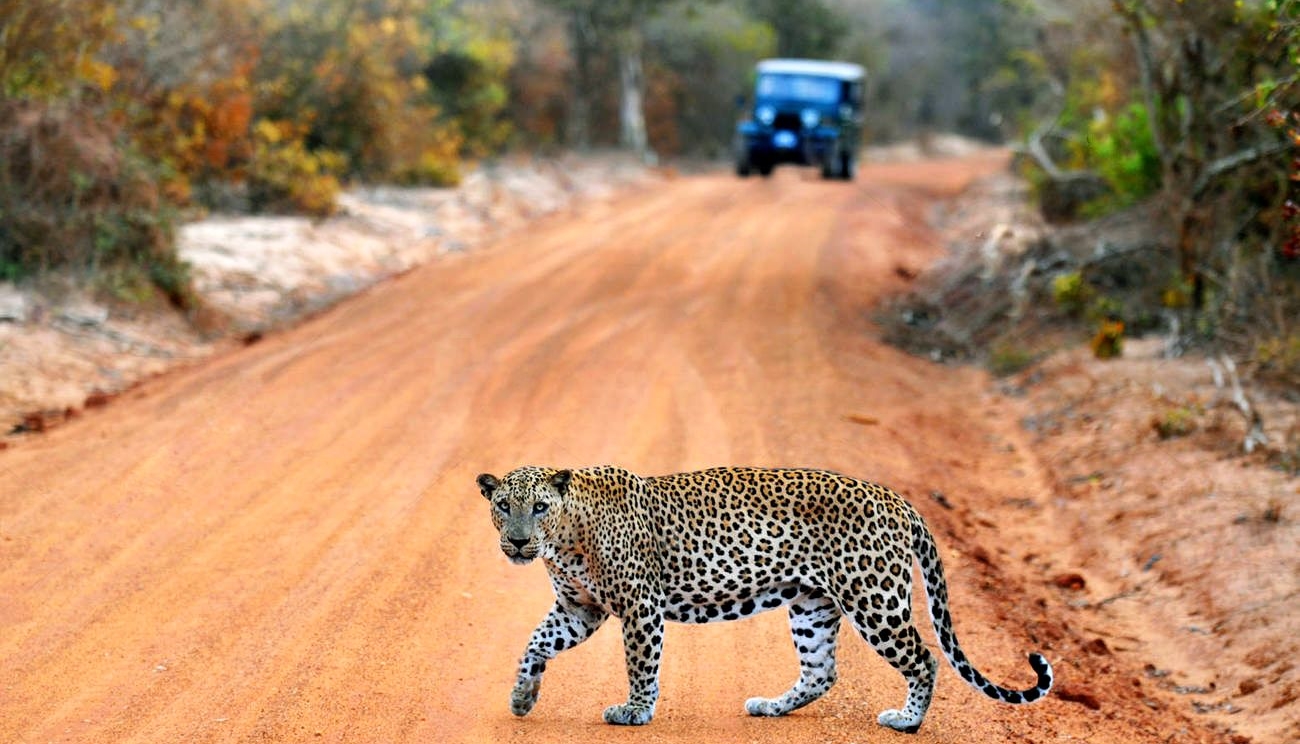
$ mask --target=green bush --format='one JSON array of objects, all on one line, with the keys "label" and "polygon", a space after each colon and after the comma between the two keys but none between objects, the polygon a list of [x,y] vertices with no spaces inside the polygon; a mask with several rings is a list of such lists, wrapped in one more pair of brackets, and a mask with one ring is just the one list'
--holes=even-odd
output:
[{"label": "green bush", "polygon": [[1099,295],[1089,303],[1084,316],[1089,320],[1100,323],[1107,320],[1121,320],[1126,317],[1124,303],[1117,299],[1106,295]]},{"label": "green bush", "polygon": [[1177,407],[1166,410],[1158,417],[1152,421],[1152,426],[1161,440],[1185,436],[1195,431],[1198,425],[1199,410],[1188,407]]},{"label": "green bush", "polygon": [[1001,343],[992,348],[987,364],[988,369],[994,376],[1003,377],[1011,375],[1021,371],[1032,365],[1036,358],[1033,352],[1026,348],[1010,343]]},{"label": "green bush", "polygon": [[1111,192],[1095,201],[1084,210],[1086,216],[1099,216],[1133,204],[1157,190],[1161,181],[1161,163],[1151,131],[1148,125],[1147,107],[1141,103],[1132,103],[1112,116],[1094,118],[1088,127],[1083,146],[1083,156],[1088,165],[1102,175],[1111,188]]},{"label": "green bush", "polygon": [[[473,156],[480,157],[500,151],[512,137],[513,127],[505,115],[509,100],[508,80],[515,62],[515,49],[508,36],[499,28],[493,29],[489,24],[456,23],[458,42],[436,56],[424,67],[423,74],[428,84],[428,95],[443,119],[451,123],[459,137],[455,137],[459,150],[461,146]],[[425,155],[420,160],[435,159],[434,155]]]},{"label": "green bush", "polygon": [[1073,316],[1080,316],[1095,293],[1078,270],[1058,275],[1052,280],[1052,293],[1055,303],[1063,310]]}]

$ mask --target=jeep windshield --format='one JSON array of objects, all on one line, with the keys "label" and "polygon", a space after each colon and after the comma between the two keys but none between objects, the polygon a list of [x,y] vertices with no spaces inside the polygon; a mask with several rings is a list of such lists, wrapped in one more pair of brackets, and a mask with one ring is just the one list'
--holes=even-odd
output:
[{"label": "jeep windshield", "polygon": [[756,88],[756,97],[760,99],[776,99],[789,100],[814,104],[836,104],[840,98],[841,81],[834,78],[792,74],[769,74],[759,76]]}]

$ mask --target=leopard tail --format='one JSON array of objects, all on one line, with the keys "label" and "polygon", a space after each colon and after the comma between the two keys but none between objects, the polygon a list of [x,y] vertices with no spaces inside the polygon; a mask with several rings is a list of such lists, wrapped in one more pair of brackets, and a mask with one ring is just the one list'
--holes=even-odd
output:
[{"label": "leopard tail", "polygon": [[1053,669],[1041,654],[1031,653],[1028,657],[1029,663],[1037,676],[1037,683],[1032,687],[1022,690],[1013,690],[996,685],[983,676],[967,658],[959,644],[953,628],[949,607],[947,586],[941,561],[933,537],[918,514],[912,523],[913,551],[920,565],[928,601],[927,605],[941,650],[956,672],[973,687],[993,699],[1014,704],[1021,704],[1033,702],[1045,696],[1053,686]]}]

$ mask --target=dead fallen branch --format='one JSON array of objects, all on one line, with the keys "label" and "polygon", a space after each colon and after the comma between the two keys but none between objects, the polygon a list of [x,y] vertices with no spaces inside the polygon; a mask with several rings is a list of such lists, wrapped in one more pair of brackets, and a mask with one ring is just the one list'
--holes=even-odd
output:
[{"label": "dead fallen branch", "polygon": [[1207,363],[1212,371],[1215,387],[1221,391],[1227,386],[1232,404],[1246,419],[1247,431],[1242,444],[1243,451],[1248,454],[1253,453],[1256,449],[1267,445],[1268,439],[1265,433],[1262,416],[1245,391],[1237,374],[1235,362],[1228,355],[1221,355],[1219,359],[1208,358]]}]

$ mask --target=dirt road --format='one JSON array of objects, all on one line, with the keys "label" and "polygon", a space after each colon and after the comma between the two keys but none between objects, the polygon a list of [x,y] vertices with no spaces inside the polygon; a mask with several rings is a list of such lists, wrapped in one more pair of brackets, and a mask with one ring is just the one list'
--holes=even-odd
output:
[{"label": "dirt road", "polygon": [[[1064,619],[1050,526],[1035,505],[1050,497],[1043,473],[1024,444],[1012,404],[990,395],[983,375],[909,357],[881,344],[869,317],[874,304],[943,250],[922,225],[931,203],[1004,160],[991,156],[951,162],[865,167],[856,184],[823,183],[798,170],[747,183],[722,175],[681,178],[617,201],[546,221],[504,243],[417,270],[281,335],[138,389],[110,407],[0,453],[0,742],[407,741],[743,741],[1092,742],[1210,740],[1190,719],[1144,697],[1143,681],[1082,650],[1085,638]],[[500,554],[473,476],[529,463],[575,466],[612,462],[649,474],[721,464],[818,465],[885,482],[908,494],[932,523],[948,565],[956,625],[969,655],[993,679],[1017,687],[1033,681],[1023,654],[1042,649],[1056,665],[1061,693],[1033,707],[1000,706],[971,691],[946,666],[926,726],[913,738],[877,727],[875,714],[902,701],[903,681],[859,639],[842,633],[840,684],[824,699],[786,719],[752,720],[742,710],[746,697],[783,691],[798,671],[782,611],[739,623],[668,628],[659,715],[646,730],[614,729],[599,722],[603,706],[623,700],[626,687],[617,625],[551,663],[537,708],[525,719],[511,717],[507,703],[518,653],[551,599],[542,565],[515,568]]]}]

